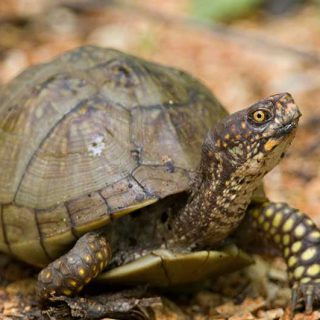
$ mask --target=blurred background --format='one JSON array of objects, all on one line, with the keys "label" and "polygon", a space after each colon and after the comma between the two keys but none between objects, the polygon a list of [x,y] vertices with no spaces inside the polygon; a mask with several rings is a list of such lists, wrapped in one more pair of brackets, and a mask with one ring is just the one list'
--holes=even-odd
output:
[{"label": "blurred background", "polygon": [[[160,63],[177,67],[186,70],[202,80],[231,112],[249,105],[259,99],[278,92],[288,91],[293,94],[303,114],[300,127],[295,142],[280,166],[270,173],[265,180],[268,194],[273,200],[288,202],[312,216],[320,227],[320,0],[155,0],[151,1],[139,0],[0,0],[0,87],[31,64],[44,62],[65,51],[86,44],[116,48]],[[21,270],[14,264],[9,268],[3,269],[2,273],[9,279],[21,278]],[[16,291],[20,292],[22,283],[18,283]],[[0,287],[0,296],[4,292]]]},{"label": "blurred background", "polygon": [[320,28],[320,1],[294,0],[157,0],[150,1],[133,0],[0,0],[0,86],[7,82],[29,65],[49,60],[54,56],[64,51],[86,44],[92,44],[120,49],[161,63],[175,66],[190,72],[207,84],[231,112],[248,105],[258,99],[276,92],[288,91],[293,94],[303,113],[299,133],[289,155],[280,166],[267,177],[266,182],[268,193],[273,199],[287,201],[310,214],[320,225]]}]

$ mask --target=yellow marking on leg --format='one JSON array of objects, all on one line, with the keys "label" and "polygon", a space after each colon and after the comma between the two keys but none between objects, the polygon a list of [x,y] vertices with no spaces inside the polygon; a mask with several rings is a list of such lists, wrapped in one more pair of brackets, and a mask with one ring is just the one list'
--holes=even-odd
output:
[{"label": "yellow marking on leg", "polygon": [[274,238],[274,240],[276,243],[280,243],[281,239],[281,236],[278,234],[276,234]]},{"label": "yellow marking on leg", "polygon": [[77,290],[78,292],[82,290],[84,286],[82,285],[78,287]]},{"label": "yellow marking on leg", "polygon": [[104,263],[102,261],[100,264],[100,270],[102,271],[104,267]]},{"label": "yellow marking on leg", "polygon": [[267,231],[270,229],[270,223],[268,222],[264,222],[263,227],[264,230]]},{"label": "yellow marking on leg", "polygon": [[251,212],[251,213],[254,218],[258,218],[260,210],[256,209]]},{"label": "yellow marking on leg", "polygon": [[297,262],[297,258],[295,256],[291,256],[288,261],[288,265],[289,267],[293,267]]},{"label": "yellow marking on leg", "polygon": [[289,257],[290,253],[290,249],[289,248],[285,248],[284,251],[284,256],[285,258]]},{"label": "yellow marking on leg", "polygon": [[307,261],[311,259],[316,255],[317,251],[315,247],[311,247],[307,249],[302,253],[301,258],[303,259],[301,260]]},{"label": "yellow marking on leg", "polygon": [[284,214],[288,215],[291,211],[289,208],[286,208],[283,210]]},{"label": "yellow marking on leg", "polygon": [[82,277],[86,275],[86,272],[84,268],[80,267],[78,270],[79,275]]},{"label": "yellow marking on leg", "polygon": [[320,232],[318,231],[314,231],[312,232],[307,236],[312,240],[319,240],[320,238]]},{"label": "yellow marking on leg", "polygon": [[297,237],[301,237],[305,234],[306,230],[306,228],[303,224],[299,224],[295,229],[294,231],[294,235]]},{"label": "yellow marking on leg", "polygon": [[75,280],[71,279],[70,278],[69,283],[72,287],[77,287],[78,285],[78,284]]},{"label": "yellow marking on leg", "polygon": [[97,251],[95,250],[97,249],[95,244],[94,243],[90,243],[89,246],[93,251]]},{"label": "yellow marking on leg", "polygon": [[305,270],[306,269],[302,266],[297,267],[294,271],[294,276],[296,279],[300,279],[302,276]]},{"label": "yellow marking on leg", "polygon": [[274,212],[273,208],[269,208],[265,210],[265,216],[267,217],[271,217],[272,216]]},{"label": "yellow marking on leg", "polygon": [[282,219],[283,215],[280,213],[276,213],[272,222],[272,225],[277,228],[278,227],[280,226]]},{"label": "yellow marking on leg", "polygon": [[264,222],[264,216],[262,215],[261,214],[258,218],[258,223],[261,224]]},{"label": "yellow marking on leg", "polygon": [[275,234],[277,230],[276,229],[272,227],[269,232],[272,236],[273,235]]},{"label": "yellow marking on leg", "polygon": [[289,245],[290,241],[290,236],[288,235],[284,235],[283,238],[282,242],[284,246],[285,246]]},{"label": "yellow marking on leg", "polygon": [[313,226],[314,224],[312,220],[308,218],[307,218],[305,222],[307,224],[310,226]]},{"label": "yellow marking on leg", "polygon": [[291,249],[293,253],[297,253],[301,248],[302,246],[302,242],[298,241],[294,243],[293,244],[291,247]]},{"label": "yellow marking on leg", "polygon": [[90,255],[88,253],[87,256],[86,254],[84,258],[87,263],[91,263],[92,259]]},{"label": "yellow marking on leg", "polygon": [[63,289],[62,292],[65,296],[70,296],[72,293],[73,292],[69,289]]},{"label": "yellow marking on leg", "polygon": [[104,258],[101,252],[98,252],[96,255],[96,257],[100,260],[104,260]]},{"label": "yellow marking on leg", "polygon": [[283,231],[286,232],[291,231],[291,230],[293,227],[295,220],[293,218],[289,218],[284,224],[283,227]]},{"label": "yellow marking on leg", "polygon": [[88,278],[84,278],[86,279],[84,280],[86,284],[90,282],[91,280],[91,278],[89,276]]},{"label": "yellow marking on leg", "polygon": [[315,276],[319,274],[320,272],[320,265],[318,264],[314,264],[310,266],[307,269],[306,274],[309,276]]}]

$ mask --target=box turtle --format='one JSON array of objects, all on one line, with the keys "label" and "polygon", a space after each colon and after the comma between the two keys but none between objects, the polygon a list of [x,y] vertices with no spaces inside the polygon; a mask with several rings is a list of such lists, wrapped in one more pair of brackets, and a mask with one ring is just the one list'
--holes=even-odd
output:
[{"label": "box turtle", "polygon": [[[41,300],[60,295],[71,296],[77,294],[88,282],[97,277],[108,285],[146,283],[156,286],[177,285],[197,281],[247,265],[252,260],[244,252],[228,243],[230,238],[245,240],[251,246],[247,235],[255,234],[264,240],[268,239],[270,248],[277,248],[285,258],[293,291],[292,302],[293,308],[300,297],[304,299],[307,311],[312,310],[313,301],[319,297],[320,269],[320,231],[306,215],[284,203],[273,203],[264,196],[261,182],[264,175],[278,163],[294,137],[300,113],[290,94],[283,93],[270,96],[243,110],[230,115],[204,85],[187,73],[143,60],[116,50],[87,46],[66,53],[45,64],[32,66],[0,90],[0,250],[28,263],[44,269],[39,273],[37,290]],[[236,232],[243,225],[242,232]]]}]

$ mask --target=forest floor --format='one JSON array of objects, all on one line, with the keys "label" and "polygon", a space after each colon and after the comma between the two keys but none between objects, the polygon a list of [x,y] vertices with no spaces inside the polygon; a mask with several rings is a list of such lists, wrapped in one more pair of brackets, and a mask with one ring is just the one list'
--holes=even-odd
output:
[{"label": "forest floor", "polygon": [[[83,1],[15,0],[0,2],[0,85],[4,84],[31,64],[47,61],[61,52],[86,44],[117,48],[162,64],[174,66],[187,71],[199,78],[210,88],[230,112],[240,109],[263,97],[279,92],[288,91],[293,95],[303,114],[295,141],[281,164],[266,177],[265,182],[268,196],[275,201],[285,201],[307,213],[320,225],[320,21],[319,7],[308,5],[299,10],[280,16],[269,16],[258,12],[246,19],[238,20],[228,24],[210,23],[204,24],[191,18],[187,0],[124,1],[120,6],[118,1],[105,1],[109,5],[101,6],[102,1]],[[239,320],[262,319],[289,319],[290,315],[285,307],[290,297],[283,260],[279,259],[268,261],[257,258],[258,263],[250,269],[218,280],[210,290],[203,290],[176,301],[180,311],[174,307],[156,307],[157,319],[224,319]],[[5,319],[24,319],[26,313],[34,307],[32,297],[35,270],[4,256],[0,256],[0,315]],[[311,315],[296,314],[294,319],[320,319],[320,312],[315,312]]]}]

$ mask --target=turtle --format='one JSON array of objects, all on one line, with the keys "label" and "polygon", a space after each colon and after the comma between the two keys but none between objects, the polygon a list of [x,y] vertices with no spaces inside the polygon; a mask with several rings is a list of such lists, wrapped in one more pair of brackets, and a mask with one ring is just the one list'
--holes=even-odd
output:
[{"label": "turtle", "polygon": [[287,264],[292,291],[292,307],[303,297],[308,312],[312,310],[314,301],[319,297],[320,269],[320,231],[308,216],[285,203],[276,203],[269,200],[263,190],[262,179],[283,157],[295,134],[301,114],[290,93],[274,94],[230,115],[208,88],[193,76],[184,71],[154,63],[120,51],[92,46],[84,46],[62,54],[49,62],[32,66],[2,88],[0,94],[0,250],[36,267],[42,268],[38,276],[37,292],[41,301],[57,296],[76,296],[94,278],[110,286],[145,283],[158,287],[181,285],[200,281],[247,265],[252,262],[250,255],[232,243],[245,238],[250,247],[249,228],[282,254]]}]

